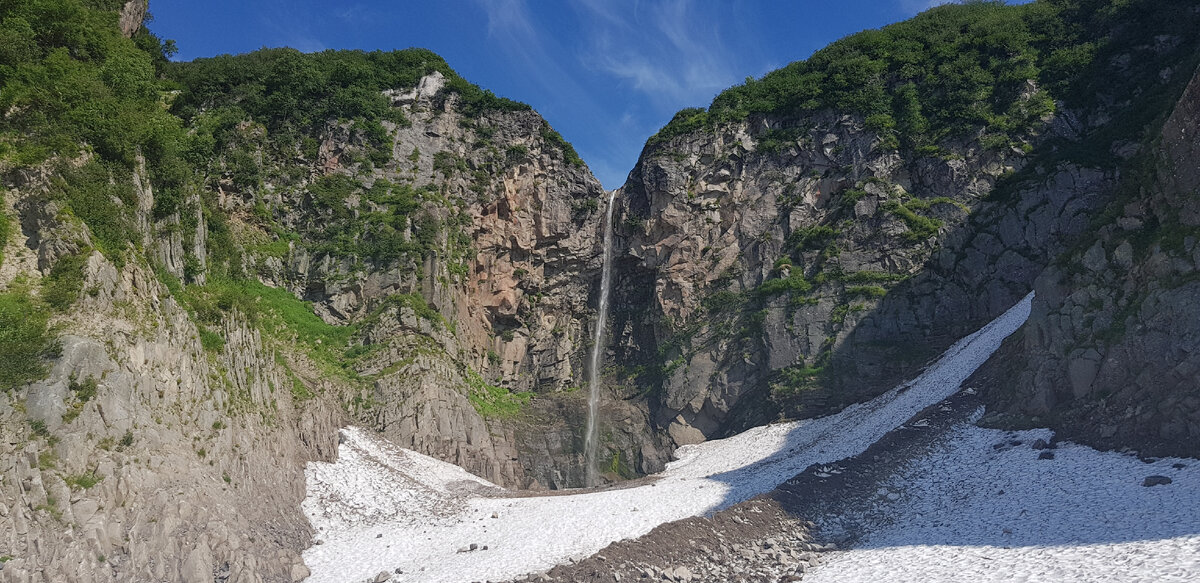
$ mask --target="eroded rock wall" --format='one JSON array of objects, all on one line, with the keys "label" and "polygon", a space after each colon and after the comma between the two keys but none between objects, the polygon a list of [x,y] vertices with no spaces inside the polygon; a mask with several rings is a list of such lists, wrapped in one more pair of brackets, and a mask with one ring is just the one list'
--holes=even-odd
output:
[{"label": "eroded rock wall", "polygon": [[[331,460],[336,454],[336,431],[347,419],[335,404],[323,399],[296,400],[271,346],[243,319],[224,322],[222,349],[205,350],[191,318],[151,271],[133,261],[118,268],[97,252],[89,253],[83,267],[83,291],[74,309],[51,320],[62,348],[46,379],[0,394],[0,548],[5,557],[0,582],[115,581],[299,581],[308,574],[299,553],[310,544],[312,531],[298,507],[305,495],[303,467],[309,460]],[[38,245],[72,232],[80,249],[89,246],[87,227],[56,222],[52,216],[31,215],[40,185],[35,181],[6,191],[6,206],[21,216],[23,229],[4,249],[3,289],[35,285],[51,267],[38,264],[55,245]],[[332,394],[341,389],[315,376],[303,381]],[[279,355],[303,366],[303,354]]]},{"label": "eroded rock wall", "polygon": [[989,386],[993,407],[1009,416],[997,416],[999,422],[1052,425],[1067,437],[1103,447],[1134,447],[1149,455],[1198,455],[1200,438],[1200,279],[1200,133],[1200,73],[1190,83],[1156,139],[1147,145],[1123,180],[1121,194],[1094,233],[1037,277],[1034,310],[1027,325],[986,368],[981,380]]},{"label": "eroded rock wall", "polygon": [[[654,421],[679,445],[717,436],[783,415],[812,415],[872,396],[912,373],[958,338],[1007,309],[1028,291],[1047,260],[1087,227],[1087,217],[1113,188],[1111,175],[1066,164],[1042,170],[1045,181],[999,196],[994,188],[999,178],[1026,166],[1025,146],[992,151],[966,140],[940,156],[903,158],[854,117],[824,114],[802,119],[758,119],[649,146],[619,196],[619,252],[613,335],[618,372],[654,386]],[[1067,133],[1062,119],[1049,119],[1043,134],[1025,137],[1032,145]],[[790,138],[781,145],[774,137],[789,131]]]}]

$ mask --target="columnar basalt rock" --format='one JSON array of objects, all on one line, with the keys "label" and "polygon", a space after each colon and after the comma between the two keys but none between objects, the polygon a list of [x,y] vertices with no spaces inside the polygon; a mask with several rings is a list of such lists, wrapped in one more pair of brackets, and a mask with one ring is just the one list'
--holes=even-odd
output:
[{"label": "columnar basalt rock", "polygon": [[1039,275],[1033,315],[1023,334],[1013,340],[981,376],[999,413],[995,422],[1052,425],[1066,437],[1109,448],[1133,447],[1148,455],[1197,455],[1200,441],[1200,337],[1197,333],[1200,287],[1194,274],[1200,273],[1200,207],[1195,194],[1200,191],[1200,72],[1196,73],[1156,139],[1142,154],[1144,172],[1130,172],[1122,186],[1123,195],[1111,205],[1118,211],[1075,250]]},{"label": "columnar basalt rock", "polygon": [[[1025,294],[1047,260],[1087,227],[1087,216],[1113,187],[1109,175],[1066,165],[1052,171],[1043,185],[1023,189],[1004,201],[991,197],[998,177],[1026,164],[1020,150],[994,152],[963,141],[950,156],[905,159],[886,145],[856,117],[823,114],[801,120],[766,118],[682,136],[647,148],[620,196],[617,295],[614,334],[619,340],[617,362],[660,390],[653,408],[655,421],[679,445],[718,436],[778,416],[781,393],[797,389],[800,414],[813,414],[871,396],[913,372],[969,329],[1002,311]],[[762,147],[769,130],[802,127],[789,142]],[[821,374],[827,391],[805,389],[803,377]],[[916,208],[927,221],[912,219]]]}]

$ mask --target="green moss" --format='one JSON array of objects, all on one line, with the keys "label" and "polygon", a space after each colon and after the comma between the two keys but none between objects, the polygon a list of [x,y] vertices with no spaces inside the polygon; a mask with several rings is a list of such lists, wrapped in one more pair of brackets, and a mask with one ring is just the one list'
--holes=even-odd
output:
[{"label": "green moss", "polygon": [[942,221],[918,215],[905,205],[895,201],[888,201],[883,205],[886,211],[902,220],[909,229],[904,234],[904,239],[910,243],[917,243],[925,241],[937,234],[938,230],[942,225]]},{"label": "green moss", "polygon": [[530,402],[533,394],[527,392],[515,393],[511,392],[507,389],[489,384],[475,371],[467,370],[466,379],[469,388],[468,399],[479,414],[485,417],[492,418],[514,418],[520,416],[524,409]]}]

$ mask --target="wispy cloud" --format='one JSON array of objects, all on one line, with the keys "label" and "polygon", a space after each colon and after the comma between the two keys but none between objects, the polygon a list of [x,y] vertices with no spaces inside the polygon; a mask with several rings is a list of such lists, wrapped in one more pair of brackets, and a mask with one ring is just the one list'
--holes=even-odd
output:
[{"label": "wispy cloud", "polygon": [[912,15],[940,5],[952,3],[958,0],[898,0],[901,11],[905,14]]},{"label": "wispy cloud", "polygon": [[715,93],[737,79],[722,44],[718,21],[712,14],[705,14],[692,0],[663,0],[644,4],[636,0],[611,1],[589,0],[573,0],[583,16],[586,51],[580,57],[584,65],[612,76],[637,91],[643,92],[656,102],[678,107],[682,104],[703,104]]}]

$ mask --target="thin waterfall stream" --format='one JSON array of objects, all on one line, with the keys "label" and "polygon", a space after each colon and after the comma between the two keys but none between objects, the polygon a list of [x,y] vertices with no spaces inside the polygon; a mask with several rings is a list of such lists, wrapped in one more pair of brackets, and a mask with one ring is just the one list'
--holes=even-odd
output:
[{"label": "thin waterfall stream", "polygon": [[585,438],[585,453],[586,469],[585,486],[592,486],[596,484],[597,476],[596,457],[598,445],[598,412],[600,392],[599,373],[600,358],[603,351],[602,342],[607,318],[612,267],[612,237],[613,233],[612,222],[616,190],[609,192],[608,205],[604,226],[602,275],[597,318],[590,361],[589,380],[588,413]]}]

